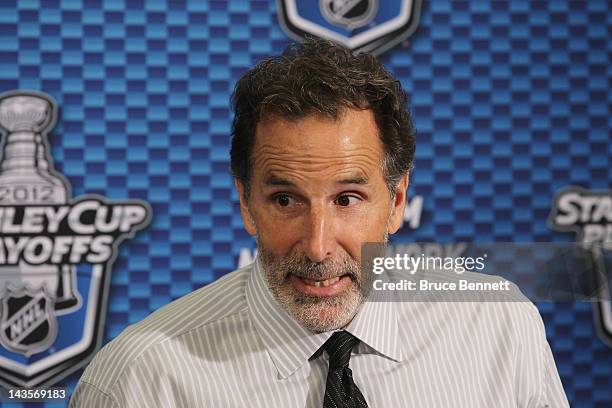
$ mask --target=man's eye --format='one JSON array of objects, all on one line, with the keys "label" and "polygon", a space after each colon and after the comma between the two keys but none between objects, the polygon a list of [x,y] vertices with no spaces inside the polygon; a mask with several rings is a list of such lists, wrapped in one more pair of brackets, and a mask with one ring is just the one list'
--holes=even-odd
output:
[{"label": "man's eye", "polygon": [[336,199],[336,203],[340,206],[347,207],[353,205],[360,200],[359,198],[353,195],[341,195]]},{"label": "man's eye", "polygon": [[280,195],[275,196],[274,200],[279,206],[283,207],[287,207],[294,203],[294,199],[288,195],[284,194],[280,194]]}]

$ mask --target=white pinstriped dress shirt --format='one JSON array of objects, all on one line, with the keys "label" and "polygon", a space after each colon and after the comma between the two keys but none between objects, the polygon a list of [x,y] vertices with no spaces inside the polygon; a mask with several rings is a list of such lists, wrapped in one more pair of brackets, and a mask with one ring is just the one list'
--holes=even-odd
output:
[{"label": "white pinstriped dress shirt", "polygon": [[[171,303],[137,324],[131,326],[99,352],[84,372],[70,403],[70,408],[170,407],[322,407],[328,362],[326,353],[309,360],[330,336],[331,332],[315,334],[302,327],[279,306],[266,285],[257,261]],[[366,302],[346,330],[362,341],[353,351],[350,362],[355,382],[371,407],[470,407],[569,407],[546,337],[541,317],[533,304],[526,302],[406,302],[400,303]]]}]

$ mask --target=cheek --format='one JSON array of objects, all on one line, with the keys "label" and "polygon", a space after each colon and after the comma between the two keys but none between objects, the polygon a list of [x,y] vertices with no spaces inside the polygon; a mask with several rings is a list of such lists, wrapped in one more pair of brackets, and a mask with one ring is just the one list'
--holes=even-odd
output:
[{"label": "cheek", "polygon": [[371,207],[368,211],[363,211],[353,214],[348,217],[343,217],[339,218],[338,233],[338,240],[354,259],[360,259],[361,255],[361,247],[363,243],[370,242],[380,242],[384,237],[387,227],[388,214],[380,208]]},{"label": "cheek", "polygon": [[299,239],[298,228],[294,225],[280,220],[276,217],[263,211],[257,211],[253,213],[255,221],[258,240],[268,250],[277,255],[284,255],[288,253],[294,244]]}]

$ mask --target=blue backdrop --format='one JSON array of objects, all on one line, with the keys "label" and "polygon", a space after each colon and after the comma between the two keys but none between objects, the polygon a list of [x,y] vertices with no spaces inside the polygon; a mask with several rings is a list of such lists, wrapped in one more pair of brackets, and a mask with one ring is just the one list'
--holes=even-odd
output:
[{"label": "blue backdrop", "polygon": [[[0,92],[15,89],[39,90],[54,96],[60,107],[59,121],[49,137],[56,168],[71,181],[74,196],[94,192],[113,199],[142,198],[154,208],[152,225],[123,246],[113,269],[104,342],[168,302],[235,269],[241,248],[253,248],[252,239],[243,231],[228,165],[231,115],[228,100],[236,79],[262,57],[281,51],[289,40],[279,25],[274,0],[190,1],[0,1]],[[416,161],[410,192],[425,199],[419,228],[403,227],[397,241],[574,241],[574,234],[553,232],[546,223],[555,191],[571,184],[594,190],[612,189],[610,128],[612,124],[611,3],[604,1],[438,1],[424,2],[419,28],[407,42],[382,54],[382,62],[399,78],[411,96],[411,105],[418,131]],[[597,337],[590,303],[538,303],[564,386],[572,407],[612,407],[612,349]],[[60,383],[73,388],[82,370]]]}]

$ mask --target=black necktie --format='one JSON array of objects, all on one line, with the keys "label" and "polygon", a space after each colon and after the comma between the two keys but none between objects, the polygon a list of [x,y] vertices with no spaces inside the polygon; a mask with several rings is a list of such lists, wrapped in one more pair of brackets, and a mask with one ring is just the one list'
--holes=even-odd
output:
[{"label": "black necktie", "polygon": [[351,369],[348,367],[352,348],[359,344],[359,339],[344,330],[333,334],[323,346],[329,357],[329,369],[326,382],[326,388],[323,405],[324,408],[357,408],[368,407],[364,397],[354,382]]}]

